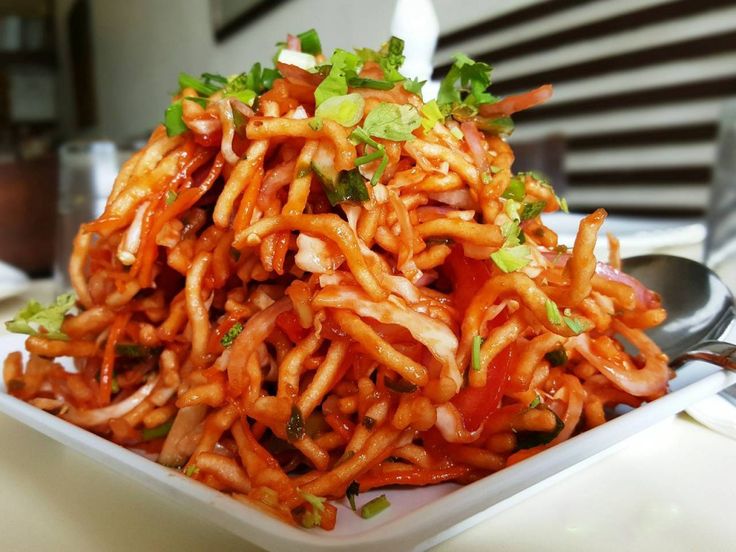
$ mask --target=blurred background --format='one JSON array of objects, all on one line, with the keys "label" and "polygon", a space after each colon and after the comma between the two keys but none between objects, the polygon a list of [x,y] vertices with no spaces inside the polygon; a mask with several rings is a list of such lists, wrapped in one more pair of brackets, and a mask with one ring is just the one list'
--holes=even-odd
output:
[{"label": "blurred background", "polygon": [[465,0],[399,1],[403,11],[395,17],[397,0],[270,0],[0,0],[0,259],[38,277],[51,274],[55,239],[70,239],[57,220],[57,211],[68,218],[70,211],[98,210],[118,164],[161,120],[180,71],[232,74],[249,68],[254,61],[268,62],[286,33],[316,28],[328,53],[335,47],[379,46],[393,31],[426,55],[426,73],[439,80],[449,67],[452,55],[460,51],[494,66],[492,92],[497,95],[513,94],[550,82],[556,87],[553,99],[543,106],[514,116],[518,128],[510,139],[517,152],[517,169],[543,169],[576,212],[603,206],[630,227],[674,235],[683,228],[689,228],[688,240],[702,240],[717,156],[719,126],[726,100],[736,94],[736,3],[732,0]]}]

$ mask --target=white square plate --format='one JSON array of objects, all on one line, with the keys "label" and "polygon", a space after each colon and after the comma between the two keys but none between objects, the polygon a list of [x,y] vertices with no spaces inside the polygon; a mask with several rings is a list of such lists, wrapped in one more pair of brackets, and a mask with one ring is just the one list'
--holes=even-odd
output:
[{"label": "white square plate", "polygon": [[[358,552],[380,549],[397,550],[424,549],[468,528],[541,489],[541,484],[569,474],[600,457],[603,452],[638,432],[682,410],[689,405],[736,382],[736,374],[729,374],[707,364],[698,362],[686,365],[671,383],[671,393],[520,463],[465,487],[449,484],[420,488],[392,489],[360,495],[364,500],[385,491],[391,502],[390,515],[380,515],[370,520],[362,520],[343,505],[338,504],[338,523],[335,531],[305,530],[287,525],[163,466],[154,463],[104,439],[7,395],[0,386],[0,411],[68,446],[139,482],[163,496],[196,510],[204,518],[255,544],[270,550],[298,550],[305,552],[324,550],[348,550]],[[23,350],[23,336],[0,336],[0,358],[14,350]]]}]

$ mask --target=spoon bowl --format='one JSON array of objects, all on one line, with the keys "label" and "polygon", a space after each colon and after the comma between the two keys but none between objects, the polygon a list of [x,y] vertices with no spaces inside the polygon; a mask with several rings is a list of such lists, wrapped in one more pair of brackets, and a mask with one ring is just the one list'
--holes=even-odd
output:
[{"label": "spoon bowl", "polygon": [[734,297],[729,289],[712,270],[700,263],[686,258],[659,254],[648,254],[623,260],[622,270],[661,295],[663,307],[667,310],[667,319],[660,325],[646,332],[672,360],[699,347],[705,341],[719,339],[734,319]]}]

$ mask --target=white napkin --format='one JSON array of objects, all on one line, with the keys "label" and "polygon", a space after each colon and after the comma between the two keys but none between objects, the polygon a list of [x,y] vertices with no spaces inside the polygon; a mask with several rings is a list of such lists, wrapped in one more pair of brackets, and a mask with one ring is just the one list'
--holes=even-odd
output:
[{"label": "white napkin", "polygon": [[703,400],[689,407],[686,411],[690,416],[705,426],[726,436],[736,439],[736,406],[718,394]]}]

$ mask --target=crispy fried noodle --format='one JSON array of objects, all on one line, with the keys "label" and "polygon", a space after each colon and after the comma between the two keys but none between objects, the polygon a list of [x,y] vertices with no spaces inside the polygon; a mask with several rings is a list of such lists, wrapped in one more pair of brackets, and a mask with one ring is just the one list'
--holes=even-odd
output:
[{"label": "crispy fried noodle", "polygon": [[[379,50],[335,51],[329,59],[322,54],[318,35],[313,30],[288,38],[271,70],[258,65],[237,77],[180,75],[180,89],[146,146],[123,165],[101,217],[80,227],[69,268],[76,296],[64,295],[48,308],[32,301],[8,326],[27,335],[28,362],[15,352],[5,360],[4,381],[10,394],[293,524],[330,529],[336,524],[335,499],[355,504],[356,493],[379,487],[474,481],[605,422],[617,404],[635,406],[665,394],[670,376],[666,358],[642,331],[664,319],[658,296],[618,270],[618,262],[597,262],[593,249],[606,213],[601,209],[583,218],[572,250],[560,245],[539,214],[567,207],[539,173],[512,174],[513,153],[504,138],[514,128],[510,115],[548,99],[551,86],[499,100],[488,92],[490,67],[458,54],[434,101],[423,102],[420,83],[400,75],[403,42],[394,37]],[[390,504],[385,498],[362,509],[366,518]],[[75,369],[66,370],[56,359],[71,356]]]}]

